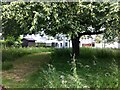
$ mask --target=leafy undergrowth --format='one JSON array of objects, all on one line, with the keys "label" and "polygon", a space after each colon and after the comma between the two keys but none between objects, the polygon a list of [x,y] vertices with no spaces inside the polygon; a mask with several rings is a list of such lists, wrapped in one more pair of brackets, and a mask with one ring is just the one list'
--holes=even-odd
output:
[{"label": "leafy undergrowth", "polygon": [[[71,49],[55,49],[53,53],[51,55],[51,60],[49,64],[44,66],[43,68],[39,68],[38,70],[34,72],[30,75],[26,76],[24,81],[17,83],[14,86],[13,84],[9,85],[9,87],[30,88],[38,88],[42,87],[47,88],[117,88],[118,86],[118,63],[120,59],[120,52],[119,50],[105,49],[86,48],[81,48],[81,49],[80,57],[79,58],[75,60],[73,57],[73,59],[69,58],[71,57],[70,52],[71,54]],[[7,82],[8,81],[4,79],[5,85]],[[12,82],[14,81],[9,81]]]}]

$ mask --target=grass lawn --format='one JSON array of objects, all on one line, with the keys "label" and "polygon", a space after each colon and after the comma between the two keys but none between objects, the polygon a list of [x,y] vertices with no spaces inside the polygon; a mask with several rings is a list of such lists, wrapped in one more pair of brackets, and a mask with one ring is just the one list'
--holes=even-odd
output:
[{"label": "grass lawn", "polygon": [[[70,58],[71,49],[52,49],[46,48],[48,49],[42,48],[40,52],[40,48],[36,48],[34,51],[34,49],[30,51],[29,49],[27,50],[28,49],[24,50],[28,52],[28,53],[24,55],[16,58],[13,60],[9,60],[5,59],[3,60],[5,63],[10,62],[13,64],[12,68],[4,69],[3,68],[2,75],[3,75],[2,80],[3,85],[7,87],[14,88],[37,88],[41,87],[54,88],[100,88],[117,88],[118,86],[118,63],[120,59],[120,52],[119,50],[105,49],[83,48],[80,49],[80,56],[79,58],[75,60]],[[12,55],[11,58],[16,56]],[[2,54],[8,56],[3,52],[5,54]]]}]

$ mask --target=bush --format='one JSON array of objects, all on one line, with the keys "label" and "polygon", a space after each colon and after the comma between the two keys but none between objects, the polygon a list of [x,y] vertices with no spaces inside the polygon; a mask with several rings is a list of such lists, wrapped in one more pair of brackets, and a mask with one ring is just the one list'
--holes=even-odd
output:
[{"label": "bush", "polygon": [[0,40],[0,43],[2,48],[6,47],[6,41],[2,40]]},{"label": "bush", "polygon": [[6,46],[10,47],[10,46],[14,45],[15,39],[14,37],[10,36],[8,36],[6,40]]},{"label": "bush", "polygon": [[8,47],[20,47],[22,42],[21,43],[21,38],[19,38],[15,39],[14,37],[10,36],[8,36],[5,40],[5,46]]}]

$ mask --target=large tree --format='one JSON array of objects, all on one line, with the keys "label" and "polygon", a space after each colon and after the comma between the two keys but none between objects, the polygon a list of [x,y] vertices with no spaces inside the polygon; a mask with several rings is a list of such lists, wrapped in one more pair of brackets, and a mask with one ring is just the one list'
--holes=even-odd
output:
[{"label": "large tree", "polygon": [[70,38],[71,36],[72,44],[73,55],[75,54],[76,57],[79,56],[79,40],[81,36],[86,35],[91,35],[105,33],[103,34],[110,36],[112,33],[113,35],[111,36],[115,36],[117,32],[118,33],[120,28],[118,12],[119,10],[118,3],[98,2],[55,2],[47,3],[49,2],[44,3],[40,2],[26,2],[28,3],[22,2],[13,2],[8,5],[3,5],[3,11],[2,15],[3,23],[3,30],[4,36],[7,35],[9,35],[18,36],[22,34],[33,33],[37,33],[43,31],[47,34],[54,36],[59,33],[61,34],[62,33],[68,35]]},{"label": "large tree", "polygon": [[108,36],[112,37],[116,35],[116,32],[117,34],[120,27],[119,22],[118,10],[119,11],[118,3],[114,3],[102,2],[101,3],[95,2],[71,2],[67,2],[65,3],[52,3],[51,5],[49,17],[47,20],[48,21],[47,28],[45,31],[46,33],[54,35],[57,33],[60,33],[67,34],[71,37],[72,43],[72,52],[74,56],[74,53],[76,57],[79,56],[79,40],[81,36],[86,35],[102,34],[103,32],[108,38]]}]

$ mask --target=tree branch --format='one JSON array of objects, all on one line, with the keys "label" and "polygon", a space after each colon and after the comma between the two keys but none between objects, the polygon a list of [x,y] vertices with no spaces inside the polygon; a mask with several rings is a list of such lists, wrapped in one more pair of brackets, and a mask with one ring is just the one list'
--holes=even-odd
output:
[{"label": "tree branch", "polygon": [[79,37],[83,35],[92,35],[101,34],[105,32],[103,31],[98,31],[96,32],[88,32],[78,33]]}]

